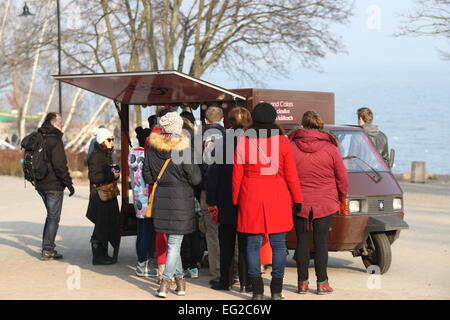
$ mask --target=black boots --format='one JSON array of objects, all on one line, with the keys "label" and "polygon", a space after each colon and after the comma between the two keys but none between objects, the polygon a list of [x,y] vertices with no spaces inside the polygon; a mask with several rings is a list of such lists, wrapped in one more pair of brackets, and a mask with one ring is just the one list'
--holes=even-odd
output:
[{"label": "black boots", "polygon": [[[252,287],[253,293],[252,300],[263,300],[264,286],[263,280],[262,277],[251,277],[250,279]],[[271,300],[280,300],[284,298],[282,294],[283,278],[272,278],[272,280],[270,284],[271,294]]]},{"label": "black boots", "polygon": [[107,247],[103,246],[98,240],[91,240],[91,245],[93,257],[93,265],[110,265],[115,263],[116,261],[112,258],[108,256],[107,251]]},{"label": "black boots", "polygon": [[250,282],[252,286],[253,293],[252,300],[263,300],[264,285],[262,277],[250,277]]},{"label": "black boots", "polygon": [[272,278],[270,286],[271,292],[271,300],[279,300],[283,299],[282,293],[283,279],[284,278]]}]

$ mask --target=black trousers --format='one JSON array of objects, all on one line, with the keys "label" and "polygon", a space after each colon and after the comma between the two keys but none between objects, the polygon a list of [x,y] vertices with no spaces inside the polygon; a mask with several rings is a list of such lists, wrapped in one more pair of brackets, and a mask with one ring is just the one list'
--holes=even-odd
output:
[{"label": "black trousers", "polygon": [[235,252],[236,235],[238,239],[238,272],[240,284],[242,286],[248,286],[249,282],[247,274],[247,266],[245,257],[246,255],[246,237],[242,234],[237,232],[237,226],[235,225],[219,224],[219,236],[220,258],[220,281],[223,285],[227,286],[231,284],[233,271],[232,265]]},{"label": "black trousers", "polygon": [[329,229],[331,225],[332,216],[322,218],[313,220],[312,227],[308,227],[309,219],[298,217],[294,217],[294,224],[296,231],[297,240],[296,257],[298,278],[298,282],[307,281],[308,279],[308,270],[310,255],[311,241],[313,241],[315,251],[314,263],[317,280],[318,282],[322,282],[328,280],[327,272],[328,260],[328,239]]},{"label": "black trousers", "polygon": [[180,251],[182,262],[183,269],[197,268],[203,256],[205,248],[203,248],[202,239],[198,227],[198,223],[196,223],[196,230],[192,233],[184,236],[183,239]]}]

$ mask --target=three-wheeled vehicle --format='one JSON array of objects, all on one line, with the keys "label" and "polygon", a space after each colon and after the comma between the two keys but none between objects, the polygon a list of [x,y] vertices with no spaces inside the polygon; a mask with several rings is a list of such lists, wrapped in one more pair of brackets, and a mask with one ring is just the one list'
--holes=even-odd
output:
[{"label": "three-wheeled vehicle", "polygon": [[[325,127],[340,139],[340,151],[348,170],[349,182],[348,200],[346,208],[334,216],[329,236],[329,251],[351,251],[354,257],[361,256],[365,267],[377,265],[381,274],[387,272],[391,263],[391,245],[399,236],[401,230],[409,227],[404,221],[403,200],[403,192],[390,169],[393,162],[393,152],[390,165],[385,164],[369,140],[360,127],[344,125],[334,125],[334,93],[259,89],[235,89],[229,90],[176,71],[155,71],[153,72],[138,72],[66,75],[53,76],[58,80],[112,99],[116,106],[121,122],[121,153],[122,181],[120,227],[120,236],[136,235],[136,221],[130,190],[129,169],[127,163],[128,153],[131,146],[129,116],[129,106],[169,105],[192,108],[215,102],[221,103],[225,114],[236,105],[245,106],[250,110],[260,101],[270,102],[278,112],[277,123],[287,131],[297,127],[304,112],[308,110],[316,110],[329,125]],[[296,249],[295,231],[291,231],[287,238],[287,248]],[[114,254],[117,259],[120,248],[116,248]],[[202,119],[204,110],[200,112]]]}]

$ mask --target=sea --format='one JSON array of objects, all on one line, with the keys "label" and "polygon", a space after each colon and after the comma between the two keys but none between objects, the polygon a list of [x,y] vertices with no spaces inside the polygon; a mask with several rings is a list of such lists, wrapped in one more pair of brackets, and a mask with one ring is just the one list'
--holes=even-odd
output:
[{"label": "sea", "polygon": [[[263,78],[264,84],[252,86],[276,89],[335,92],[335,124],[357,124],[356,109],[367,105],[374,113],[374,122],[388,137],[389,148],[396,151],[393,173],[402,173],[411,171],[412,161],[425,161],[427,173],[442,174],[450,174],[450,60],[447,64],[429,65],[429,66],[409,64],[399,66],[390,64],[370,67],[366,65],[347,67],[329,67],[321,71],[306,69],[290,71],[289,75]],[[235,81],[224,76],[210,75],[206,80],[227,88],[234,88],[239,85]],[[252,87],[251,83],[238,86]]]}]

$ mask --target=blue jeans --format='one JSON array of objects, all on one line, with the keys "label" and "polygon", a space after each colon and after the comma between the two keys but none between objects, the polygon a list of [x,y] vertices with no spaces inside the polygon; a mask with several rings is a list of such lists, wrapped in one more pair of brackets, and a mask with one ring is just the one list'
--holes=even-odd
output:
[{"label": "blue jeans", "polygon": [[153,220],[152,218],[147,218],[143,219],[137,219],[137,230],[136,249],[138,258],[138,262],[144,262],[148,260],[148,253],[151,247],[153,240],[154,233]]},{"label": "blue jeans", "polygon": [[[286,237],[286,233],[276,233],[274,234],[269,234],[269,238],[272,251],[272,272],[271,274],[273,278],[284,278],[284,271],[286,263],[286,244],[285,239]],[[263,234],[246,234],[247,238],[247,255],[246,257],[248,269],[248,275],[253,278],[261,276],[260,255],[260,250],[262,242]]]},{"label": "blue jeans", "polygon": [[184,235],[169,235],[168,233],[167,237],[168,247],[168,251],[167,253],[165,269],[162,276],[163,280],[169,280],[173,278],[180,279],[184,277],[184,273],[183,270],[181,257],[180,252],[182,242]]},{"label": "blue jeans", "polygon": [[55,240],[59,225],[62,208],[63,199],[64,193],[63,191],[38,191],[43,200],[47,211],[47,216],[43,232],[43,238],[42,249],[46,251],[53,251],[55,248]]}]

